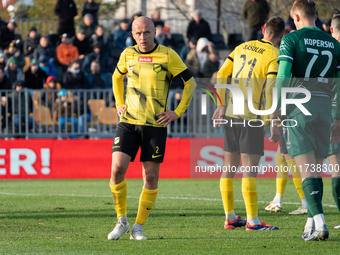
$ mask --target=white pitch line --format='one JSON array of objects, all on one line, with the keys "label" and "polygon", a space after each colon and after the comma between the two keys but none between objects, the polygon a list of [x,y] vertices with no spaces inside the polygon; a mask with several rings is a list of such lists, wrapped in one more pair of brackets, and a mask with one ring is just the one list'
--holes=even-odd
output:
[{"label": "white pitch line", "polygon": [[[98,195],[68,194],[24,194],[14,193],[0,192],[0,195],[19,196],[56,196],[77,197],[100,197],[104,198],[111,197],[111,195]],[[221,202],[222,200],[223,199],[212,198],[192,197],[163,197],[157,196],[157,199],[161,199],[180,200],[188,200],[209,201],[217,201]],[[302,203],[296,202],[283,202],[283,204],[299,205]],[[323,206],[328,207],[336,207],[336,205],[324,204],[323,205]],[[134,198],[139,199],[139,196],[128,196],[128,198]],[[270,203],[270,201],[258,201],[258,203]],[[235,202],[245,202],[242,200],[235,200]]]}]

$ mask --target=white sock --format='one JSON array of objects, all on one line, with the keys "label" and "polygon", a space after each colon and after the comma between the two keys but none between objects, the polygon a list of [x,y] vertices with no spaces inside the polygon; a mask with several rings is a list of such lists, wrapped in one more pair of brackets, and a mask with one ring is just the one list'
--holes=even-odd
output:
[{"label": "white sock", "polygon": [[308,232],[312,231],[315,227],[314,223],[314,219],[312,217],[308,217],[307,220],[307,221],[305,225],[304,232]]},{"label": "white sock", "polygon": [[226,219],[228,219],[230,221],[234,221],[238,218],[237,217],[235,213],[228,215],[226,215]]},{"label": "white sock", "polygon": [[140,229],[142,232],[143,228],[143,226],[145,226],[137,223],[136,222],[133,226],[133,229]]},{"label": "white sock", "polygon": [[282,197],[277,193],[273,200],[273,202],[278,203],[282,203]]},{"label": "white sock", "polygon": [[127,216],[123,216],[123,217],[118,218],[118,221],[125,224],[129,221],[127,221]]},{"label": "white sock", "polygon": [[305,198],[303,198],[302,200],[301,198],[302,206],[303,206],[307,208],[307,203]]},{"label": "white sock", "polygon": [[249,223],[249,225],[257,225],[261,224],[261,223],[258,218],[258,217],[254,219],[248,219],[247,217],[247,223]]},{"label": "white sock", "polygon": [[315,223],[315,229],[319,229],[321,227],[325,224],[324,214],[317,214],[319,215],[315,215],[313,218]]}]

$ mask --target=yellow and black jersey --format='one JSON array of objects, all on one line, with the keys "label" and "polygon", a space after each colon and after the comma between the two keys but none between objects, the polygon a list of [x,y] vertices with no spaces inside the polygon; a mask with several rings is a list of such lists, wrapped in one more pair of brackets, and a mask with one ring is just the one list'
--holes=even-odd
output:
[{"label": "yellow and black jersey", "polygon": [[[258,40],[246,42],[240,45],[230,54],[221,68],[218,72],[217,79],[218,77],[217,83],[222,84],[226,84],[226,78],[231,76],[232,85],[239,87],[242,91],[244,96],[244,115],[233,115],[233,104],[232,93],[229,93],[227,103],[226,116],[234,118],[241,118],[246,120],[259,119],[259,117],[251,112],[248,107],[248,88],[252,87],[252,102],[254,109],[259,110],[270,109],[272,105],[272,89],[275,85],[275,80],[278,70],[278,65],[277,61],[279,52],[270,41],[262,39],[263,40]],[[225,105],[225,89],[218,89],[217,91],[221,98],[222,104]],[[260,116],[264,120],[270,117],[268,116]],[[265,125],[269,122],[265,121]]]},{"label": "yellow and black jersey", "polygon": [[[161,45],[156,45],[152,51],[145,53],[140,52],[137,45],[126,48],[122,53],[114,75],[123,77],[127,72],[128,76],[126,99],[124,103],[123,93],[121,89],[124,84],[113,77],[113,87],[116,100],[116,107],[118,108],[125,104],[126,108],[124,113],[121,117],[119,121],[137,125],[144,125],[160,127],[165,124],[160,125],[156,122],[159,117],[155,114],[167,111],[167,102],[170,85],[173,77],[179,75],[185,84],[190,80],[192,76],[183,62],[176,52],[171,49]],[[180,117],[185,111],[190,102],[191,96],[188,97],[183,95],[183,100],[187,101],[179,105],[175,112]]]}]

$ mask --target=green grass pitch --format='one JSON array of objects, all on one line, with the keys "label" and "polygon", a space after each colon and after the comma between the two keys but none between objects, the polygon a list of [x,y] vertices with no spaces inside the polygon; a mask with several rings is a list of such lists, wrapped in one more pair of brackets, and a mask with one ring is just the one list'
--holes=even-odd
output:
[{"label": "green grass pitch", "polygon": [[[0,181],[0,254],[301,254],[339,254],[340,246],[340,231],[332,228],[340,223],[340,214],[335,207],[331,191],[330,179],[324,179],[324,208],[325,216],[330,232],[329,240],[321,242],[305,242],[300,239],[305,222],[306,216],[288,215],[288,212],[300,207],[300,201],[291,178],[287,185],[282,213],[265,213],[264,208],[275,194],[275,179],[261,179],[257,180],[260,220],[279,227],[278,231],[257,231],[247,232],[244,227],[231,230],[223,230],[224,214],[219,189],[219,180],[173,180],[161,179],[159,185],[158,197],[144,229],[144,234],[150,240],[144,241],[129,240],[129,234],[123,236],[117,241],[107,241],[107,234],[112,231],[116,221],[108,180],[46,180]],[[134,222],[138,206],[138,199],[143,185],[142,180],[127,180],[128,188],[128,218],[131,226]],[[235,212],[245,218],[245,209],[241,193],[241,180],[235,180],[234,186],[235,194]]]}]

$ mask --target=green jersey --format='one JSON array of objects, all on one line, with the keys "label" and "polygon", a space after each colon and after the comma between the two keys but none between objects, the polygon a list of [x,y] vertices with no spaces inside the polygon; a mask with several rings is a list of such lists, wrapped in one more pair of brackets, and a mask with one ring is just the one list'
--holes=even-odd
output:
[{"label": "green jersey", "polygon": [[[333,90],[334,86],[333,79],[337,71],[340,70],[340,43],[328,34],[316,28],[310,27],[306,27],[288,34],[284,36],[281,42],[278,61],[286,60],[292,63],[292,79],[289,87],[299,87],[308,89],[311,93],[312,96],[333,98],[334,94]],[[300,97],[293,94],[287,97]]]}]

